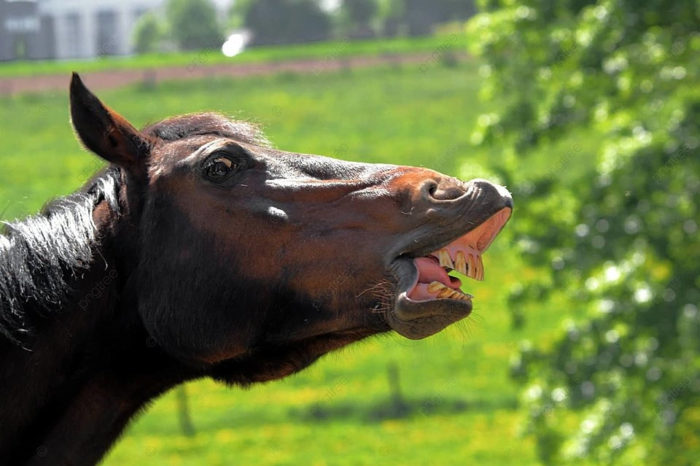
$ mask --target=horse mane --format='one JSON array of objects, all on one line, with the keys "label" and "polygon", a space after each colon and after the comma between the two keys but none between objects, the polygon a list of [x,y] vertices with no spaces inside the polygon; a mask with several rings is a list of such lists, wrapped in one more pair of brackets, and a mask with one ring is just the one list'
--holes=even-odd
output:
[{"label": "horse mane", "polygon": [[270,143],[260,128],[254,124],[243,121],[231,120],[221,114],[210,112],[181,115],[169,118],[144,128],[142,132],[150,136],[167,141],[173,141],[197,135],[216,135],[231,138],[246,143],[260,146],[269,147]]},{"label": "horse mane", "polygon": [[82,190],[48,203],[40,213],[17,222],[3,222],[4,227],[0,231],[0,333],[18,345],[22,338],[31,333],[33,312],[44,313],[56,312],[70,290],[67,280],[89,265],[92,259],[94,245],[96,241],[96,231],[92,216],[94,208],[101,201],[106,201],[115,212],[119,212],[118,193],[120,182],[119,169],[108,168],[88,183]]},{"label": "horse mane", "polygon": [[[0,333],[18,345],[22,338],[32,333],[32,317],[36,314],[56,312],[70,291],[68,280],[90,264],[96,239],[96,232],[92,217],[93,210],[97,203],[106,200],[114,212],[119,212],[118,193],[120,182],[119,168],[112,167],[99,174],[80,191],[48,203],[40,213],[16,222],[4,222],[0,232]],[[267,147],[271,145],[256,125],[247,122],[231,120],[217,113],[196,113],[169,118],[144,128],[143,134],[166,141],[174,141],[192,136],[212,134],[235,139],[242,142]]]}]

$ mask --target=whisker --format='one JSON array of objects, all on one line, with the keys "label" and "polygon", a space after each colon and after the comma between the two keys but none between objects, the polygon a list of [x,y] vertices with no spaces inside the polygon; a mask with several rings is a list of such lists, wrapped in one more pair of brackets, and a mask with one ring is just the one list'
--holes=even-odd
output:
[{"label": "whisker", "polygon": [[362,296],[367,293],[372,293],[373,296],[375,294],[374,293],[377,289],[385,287],[389,284],[387,280],[380,280],[379,282],[371,286],[359,293],[356,297],[357,298],[361,297]]},{"label": "whisker", "polygon": [[358,298],[364,295],[368,295],[376,300],[377,302],[372,308],[372,313],[384,315],[386,316],[391,310],[393,301],[393,293],[394,287],[390,281],[386,279],[383,279],[359,293],[356,298]]},{"label": "whisker", "polygon": [[480,325],[484,323],[485,321],[485,317],[480,314],[476,312],[472,312],[472,313],[469,320],[475,323],[475,325]]}]

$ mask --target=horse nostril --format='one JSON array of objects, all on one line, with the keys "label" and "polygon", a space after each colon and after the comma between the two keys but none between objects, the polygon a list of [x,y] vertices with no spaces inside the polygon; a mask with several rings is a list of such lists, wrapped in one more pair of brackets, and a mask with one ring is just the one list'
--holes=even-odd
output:
[{"label": "horse nostril", "polygon": [[424,196],[430,201],[441,201],[457,199],[465,193],[464,185],[456,179],[446,178],[438,181],[432,180],[427,181],[423,187]]},{"label": "horse nostril", "polygon": [[420,186],[421,197],[426,200],[430,201],[434,200],[439,188],[438,183],[434,180],[427,180]]},{"label": "horse nostril", "polygon": [[436,192],[437,192],[438,187],[437,183],[433,182],[430,182],[428,188],[428,192],[431,197],[434,197]]}]

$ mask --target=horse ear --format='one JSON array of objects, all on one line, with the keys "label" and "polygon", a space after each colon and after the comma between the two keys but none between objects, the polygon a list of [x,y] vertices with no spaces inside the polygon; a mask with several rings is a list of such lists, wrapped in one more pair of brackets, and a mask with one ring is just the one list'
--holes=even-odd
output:
[{"label": "horse ear", "polygon": [[146,176],[146,161],[150,148],[149,141],[123,117],[106,106],[85,86],[77,73],[73,73],[70,88],[70,104],[72,124],[77,134],[84,146],[102,158],[124,168],[131,173],[138,176]]}]

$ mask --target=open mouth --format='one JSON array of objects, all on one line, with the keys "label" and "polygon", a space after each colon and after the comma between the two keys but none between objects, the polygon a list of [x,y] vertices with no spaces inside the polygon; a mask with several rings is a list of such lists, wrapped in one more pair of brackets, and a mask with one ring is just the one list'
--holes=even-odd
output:
[{"label": "open mouth", "polygon": [[510,217],[512,210],[509,206],[499,210],[473,229],[444,245],[438,247],[431,253],[418,257],[405,257],[396,261],[397,274],[399,278],[398,289],[394,312],[394,328],[400,333],[409,338],[422,338],[438,331],[453,322],[469,315],[472,309],[473,296],[464,290],[462,280],[449,275],[451,271],[456,271],[472,279],[480,281],[484,279],[485,273],[482,256]]},{"label": "open mouth", "polygon": [[504,208],[492,216],[487,220],[466,234],[453,241],[446,246],[424,257],[414,258],[414,264],[419,272],[414,285],[405,293],[408,299],[419,302],[429,301],[437,299],[452,299],[470,302],[473,296],[461,290],[462,283],[460,279],[448,275],[454,270],[475,280],[482,281],[484,277],[484,268],[482,255],[491,244],[506,222],[510,215],[511,208]]}]

